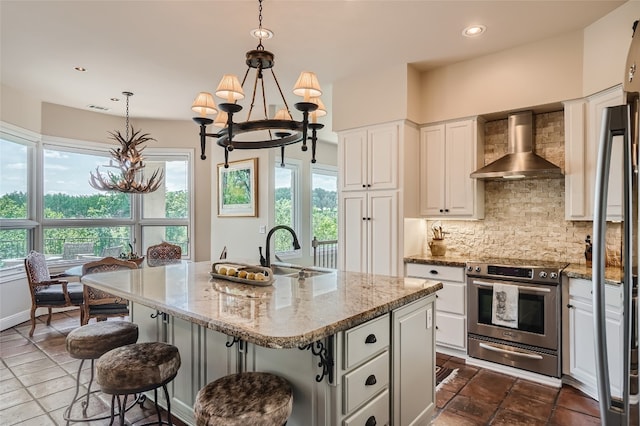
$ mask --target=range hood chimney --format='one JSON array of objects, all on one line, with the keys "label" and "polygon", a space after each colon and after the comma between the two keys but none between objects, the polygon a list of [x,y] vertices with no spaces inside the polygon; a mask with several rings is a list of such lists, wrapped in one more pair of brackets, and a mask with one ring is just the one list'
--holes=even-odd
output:
[{"label": "range hood chimney", "polygon": [[524,111],[508,115],[508,153],[502,157],[470,174],[471,178],[488,180],[499,179],[537,178],[546,177],[562,177],[561,168],[537,155],[533,151],[533,111]]}]

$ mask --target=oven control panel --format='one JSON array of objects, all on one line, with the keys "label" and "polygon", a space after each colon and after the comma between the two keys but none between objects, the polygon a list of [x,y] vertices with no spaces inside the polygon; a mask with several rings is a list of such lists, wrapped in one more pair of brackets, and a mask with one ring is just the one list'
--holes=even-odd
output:
[{"label": "oven control panel", "polygon": [[550,263],[546,265],[533,265],[523,262],[519,264],[511,264],[500,262],[487,262],[469,261],[466,265],[466,270],[467,276],[490,278],[505,280],[540,283],[545,284],[559,284],[561,279],[561,272],[567,264],[562,264]]}]

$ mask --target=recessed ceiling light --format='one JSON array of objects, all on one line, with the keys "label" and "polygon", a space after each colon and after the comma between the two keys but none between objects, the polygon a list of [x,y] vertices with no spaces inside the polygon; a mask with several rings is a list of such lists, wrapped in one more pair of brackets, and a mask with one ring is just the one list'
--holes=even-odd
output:
[{"label": "recessed ceiling light", "polygon": [[74,67],[75,70],[81,72],[86,72],[87,70],[86,68],[79,66]]},{"label": "recessed ceiling light", "polygon": [[272,38],[274,34],[271,30],[264,28],[259,28],[249,31],[253,38],[265,40],[270,39]]},{"label": "recessed ceiling light", "polygon": [[462,35],[466,37],[475,37],[479,36],[485,32],[487,28],[483,25],[473,25],[467,27],[462,31]]},{"label": "recessed ceiling light", "polygon": [[113,97],[109,99],[112,100],[110,101],[116,102],[120,101],[120,99],[115,97]]}]

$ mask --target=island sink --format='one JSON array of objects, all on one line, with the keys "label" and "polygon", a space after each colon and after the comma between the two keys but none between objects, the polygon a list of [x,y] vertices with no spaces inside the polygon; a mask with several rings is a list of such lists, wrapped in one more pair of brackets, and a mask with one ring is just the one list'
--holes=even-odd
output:
[{"label": "island sink", "polygon": [[272,264],[271,267],[274,275],[290,277],[309,278],[315,276],[329,274],[334,272],[330,270],[316,269],[302,266],[290,265],[280,265]]}]

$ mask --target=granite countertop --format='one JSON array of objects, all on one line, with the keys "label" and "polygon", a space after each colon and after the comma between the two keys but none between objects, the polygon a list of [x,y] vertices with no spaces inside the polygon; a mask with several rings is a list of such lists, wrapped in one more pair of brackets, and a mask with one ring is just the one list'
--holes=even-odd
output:
[{"label": "granite countertop", "polygon": [[[425,254],[421,255],[414,255],[403,258],[405,263],[414,263],[447,266],[460,267],[464,267],[467,261],[472,259],[466,257],[446,256],[433,256],[430,254]],[[592,280],[592,272],[591,267],[587,267],[586,264],[571,263],[563,270],[563,274],[570,278],[578,278]],[[605,267],[605,284],[618,285],[622,282],[622,270],[618,267]]]},{"label": "granite countertop", "polygon": [[211,262],[184,262],[158,267],[146,267],[136,270],[116,271],[88,275],[82,278],[83,283],[143,305],[264,347],[273,348],[293,348],[313,342],[348,329],[433,293],[442,288],[441,282],[416,278],[394,277],[337,271],[309,278],[301,282],[296,278],[277,276],[272,286],[263,287],[240,284],[210,277]]}]

